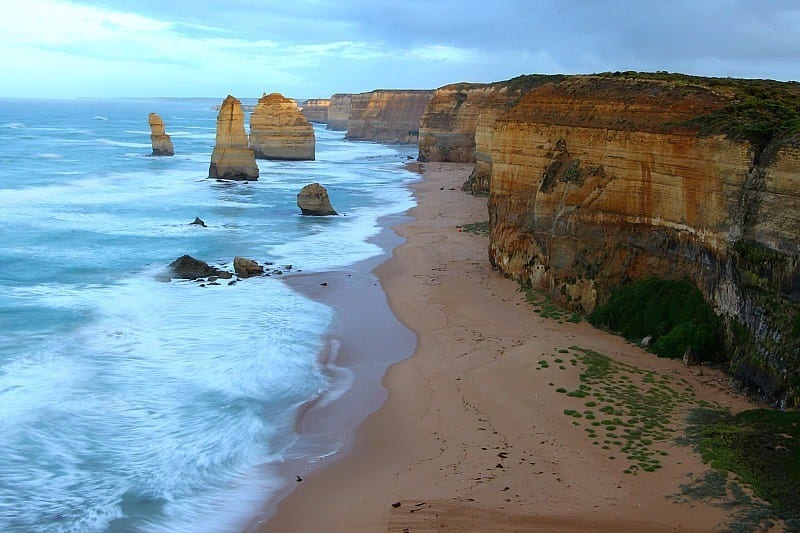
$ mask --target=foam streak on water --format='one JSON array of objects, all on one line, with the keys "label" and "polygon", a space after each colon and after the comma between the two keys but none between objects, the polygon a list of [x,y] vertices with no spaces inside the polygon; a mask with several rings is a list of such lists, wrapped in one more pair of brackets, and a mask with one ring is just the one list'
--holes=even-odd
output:
[{"label": "foam streak on water", "polygon": [[[158,282],[155,274],[184,252],[228,269],[235,254],[311,271],[343,267],[380,251],[366,240],[377,233],[377,217],[406,210],[413,202],[405,186],[413,176],[399,169],[411,149],[343,141],[342,135],[317,128],[317,160],[312,162],[259,162],[262,177],[255,183],[222,183],[206,180],[215,120],[214,101],[0,101],[0,159],[5,173],[0,178],[0,531],[232,531],[279,486],[269,472],[296,440],[294,429],[298,408],[339,384],[322,372],[317,358],[333,311],[292,291],[275,276],[204,287],[195,282]],[[299,217],[294,197],[302,186],[315,181],[325,184],[341,218]],[[159,112],[174,135],[175,158],[151,158],[146,124],[149,112]],[[196,215],[204,219],[208,228],[189,225]]]}]

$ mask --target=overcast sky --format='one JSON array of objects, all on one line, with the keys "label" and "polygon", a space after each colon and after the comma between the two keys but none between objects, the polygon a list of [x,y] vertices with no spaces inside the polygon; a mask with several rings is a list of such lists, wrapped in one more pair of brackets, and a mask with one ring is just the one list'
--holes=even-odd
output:
[{"label": "overcast sky", "polygon": [[193,0],[110,0],[91,2],[75,0],[0,0],[0,97],[165,96],[255,97],[264,92],[280,92],[296,98],[326,97],[335,92],[363,92],[378,88],[432,88],[459,81],[485,82],[506,79],[525,73],[588,73],[615,70],[663,70],[704,75],[800,80],[800,0],[282,0]]}]

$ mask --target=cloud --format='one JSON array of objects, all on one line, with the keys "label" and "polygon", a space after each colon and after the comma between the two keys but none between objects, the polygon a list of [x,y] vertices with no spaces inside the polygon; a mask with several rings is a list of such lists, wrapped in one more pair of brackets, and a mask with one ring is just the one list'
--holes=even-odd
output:
[{"label": "cloud", "polygon": [[37,95],[65,85],[78,95],[94,95],[99,90],[127,91],[127,95],[173,94],[215,94],[234,86],[243,96],[260,94],[265,87],[299,96],[322,96],[335,91],[364,91],[379,87],[431,88],[455,81],[493,81],[527,73],[572,73],[611,70],[669,70],[708,75],[795,78],[800,70],[800,6],[789,0],[671,0],[495,0],[491,2],[472,0],[303,0],[257,3],[247,0],[227,0],[222,8],[218,1],[103,0],[102,6],[79,0],[0,0],[0,9],[7,15],[0,20],[0,68],[5,72],[1,95]]}]

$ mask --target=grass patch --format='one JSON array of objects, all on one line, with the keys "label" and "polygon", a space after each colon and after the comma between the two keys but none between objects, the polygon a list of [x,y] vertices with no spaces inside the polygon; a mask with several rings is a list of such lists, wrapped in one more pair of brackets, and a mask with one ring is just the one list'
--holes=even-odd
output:
[{"label": "grass patch", "polygon": [[565,309],[555,304],[548,295],[541,291],[535,290],[520,281],[518,291],[522,292],[525,300],[534,307],[534,311],[541,316],[562,322],[579,323],[583,320],[583,316],[579,314]]},{"label": "grass patch", "polygon": [[489,236],[490,232],[490,227],[488,221],[482,221],[480,222],[468,223],[461,225],[462,230],[465,232],[482,236]]}]

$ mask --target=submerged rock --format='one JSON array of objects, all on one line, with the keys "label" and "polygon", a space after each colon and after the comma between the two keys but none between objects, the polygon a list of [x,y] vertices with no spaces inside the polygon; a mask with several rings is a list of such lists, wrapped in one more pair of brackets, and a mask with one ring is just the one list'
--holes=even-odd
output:
[{"label": "submerged rock", "polygon": [[304,187],[297,196],[297,204],[300,208],[303,215],[316,216],[338,215],[331,205],[326,189],[318,183],[314,183]]},{"label": "submerged rock", "polygon": [[164,122],[158,114],[150,112],[148,120],[151,132],[152,156],[174,156],[174,148],[170,136],[166,134]]},{"label": "submerged rock", "polygon": [[193,222],[190,223],[190,225],[198,225],[203,227],[207,227],[204,221],[198,217],[196,217]]},{"label": "submerged rock", "polygon": [[229,180],[257,180],[259,176],[259,170],[255,160],[254,151],[249,147],[248,138],[244,126],[244,115],[239,100],[228,94],[221,107],[217,119],[216,143],[212,153],[209,171],[209,178]]},{"label": "submerged rock", "polygon": [[234,270],[239,277],[244,278],[261,275],[264,273],[263,267],[253,260],[236,256],[233,263]]},{"label": "submerged rock", "polygon": [[193,280],[201,278],[217,277],[223,279],[229,279],[233,277],[231,273],[224,271],[212,266],[205,262],[192,257],[188,255],[183,255],[168,265],[168,271],[170,279],[186,279]]}]

